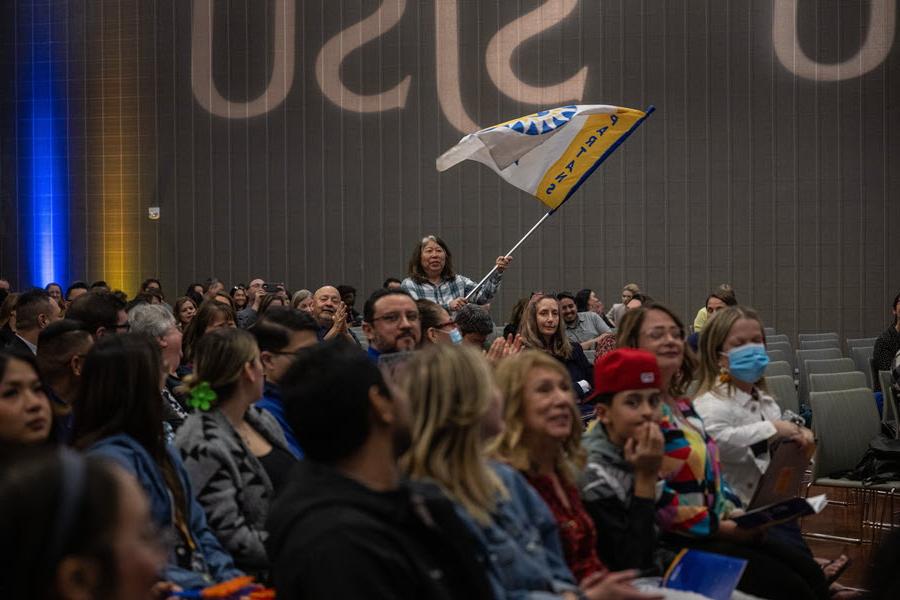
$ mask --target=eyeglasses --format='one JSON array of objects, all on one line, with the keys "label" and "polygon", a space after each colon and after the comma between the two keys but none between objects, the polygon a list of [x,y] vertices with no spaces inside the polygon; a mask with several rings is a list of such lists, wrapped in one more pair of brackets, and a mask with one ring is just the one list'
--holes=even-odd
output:
[{"label": "eyeglasses", "polygon": [[661,327],[657,327],[641,333],[652,340],[657,341],[662,339],[668,335],[674,339],[682,342],[684,338],[684,331],[677,327],[667,328]]},{"label": "eyeglasses", "polygon": [[117,324],[112,326],[111,329],[119,330],[123,330],[127,332],[130,331],[131,325],[132,324],[125,322],[127,323],[121,324]]},{"label": "eyeglasses", "polygon": [[380,320],[382,320],[390,325],[395,325],[399,323],[401,319],[405,316],[406,320],[411,323],[418,322],[420,318],[418,312],[411,311],[404,313],[389,313],[372,319],[373,322]]},{"label": "eyeglasses", "polygon": [[443,329],[447,327],[455,327],[456,323],[452,320],[450,320],[445,322],[437,324],[433,327],[436,329]]}]

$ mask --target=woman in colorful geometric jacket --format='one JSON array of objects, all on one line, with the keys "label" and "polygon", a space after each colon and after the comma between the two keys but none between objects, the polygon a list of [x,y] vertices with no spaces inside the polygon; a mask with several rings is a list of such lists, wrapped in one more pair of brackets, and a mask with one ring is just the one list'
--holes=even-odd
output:
[{"label": "woman in colorful geometric jacket", "polygon": [[737,588],[758,597],[792,600],[829,598],[829,591],[822,570],[811,558],[784,544],[766,540],[764,531],[741,529],[731,517],[740,502],[722,478],[717,445],[707,433],[689,398],[685,397],[685,389],[692,380],[696,359],[685,347],[685,328],[680,319],[668,308],[656,303],[648,303],[641,307],[628,311],[620,324],[617,341],[619,347],[639,348],[656,355],[661,377],[662,418],[660,425],[666,443],[661,473],[664,483],[657,505],[657,522],[661,531],[661,542],[675,550],[688,547],[747,559],[748,563]]}]

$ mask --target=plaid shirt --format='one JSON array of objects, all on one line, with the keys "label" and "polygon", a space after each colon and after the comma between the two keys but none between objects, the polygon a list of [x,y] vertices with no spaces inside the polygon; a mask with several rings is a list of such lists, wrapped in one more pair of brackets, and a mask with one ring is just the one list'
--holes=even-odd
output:
[{"label": "plaid shirt", "polygon": [[[449,304],[454,298],[464,297],[475,287],[476,283],[461,275],[457,275],[452,279],[446,279],[436,286],[428,281],[419,283],[408,277],[401,284],[403,290],[409,293],[416,300],[423,298],[435,302],[450,312]],[[495,272],[473,296],[469,301],[478,304],[485,304],[491,300],[500,285],[502,277],[501,273]]]}]

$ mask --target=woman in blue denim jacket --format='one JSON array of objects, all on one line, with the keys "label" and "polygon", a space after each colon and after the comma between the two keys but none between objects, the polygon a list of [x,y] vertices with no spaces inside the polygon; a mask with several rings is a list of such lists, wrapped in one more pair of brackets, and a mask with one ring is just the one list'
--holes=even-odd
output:
[{"label": "woman in blue denim jacket", "polygon": [[599,599],[612,597],[653,598],[639,593],[629,583],[636,573],[626,572],[588,577],[579,587],[565,562],[556,523],[548,507],[522,476],[510,467],[486,461],[484,451],[486,442],[502,430],[502,398],[482,352],[467,346],[434,345],[412,357],[401,372],[399,398],[408,398],[410,405],[412,446],[403,460],[411,478],[429,480],[438,484],[456,504],[458,512],[478,542],[480,549],[479,558],[487,571],[496,599]]},{"label": "woman in blue denim jacket", "polygon": [[164,441],[160,392],[162,371],[158,346],[140,333],[102,337],[88,353],[84,364],[79,402],[75,404],[75,445],[89,454],[111,459],[135,476],[149,498],[151,515],[155,524],[174,541],[161,578],[183,588],[203,587],[242,575],[234,566],[230,555],[224,551],[207,524],[204,511],[197,502],[178,452]]}]

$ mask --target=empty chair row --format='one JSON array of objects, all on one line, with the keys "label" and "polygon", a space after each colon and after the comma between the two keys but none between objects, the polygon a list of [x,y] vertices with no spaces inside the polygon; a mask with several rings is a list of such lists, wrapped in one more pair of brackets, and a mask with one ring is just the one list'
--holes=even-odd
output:
[{"label": "empty chair row", "polygon": [[[819,349],[833,347],[838,348],[842,347],[837,334],[827,333],[825,334],[802,334],[798,335],[799,349]],[[768,348],[772,349],[774,344],[780,344],[775,348],[782,348],[792,351],[792,345],[789,336],[785,334],[766,334],[766,344]],[[849,338],[845,341],[848,352],[851,352],[854,347],[869,347],[873,346],[877,338],[873,337],[865,338]],[[809,336],[824,336],[822,337],[807,337]],[[787,344],[786,348],[783,344]]]},{"label": "empty chair row", "polygon": [[839,335],[835,332],[826,332],[822,333],[798,333],[798,342],[811,341],[839,340]]}]

